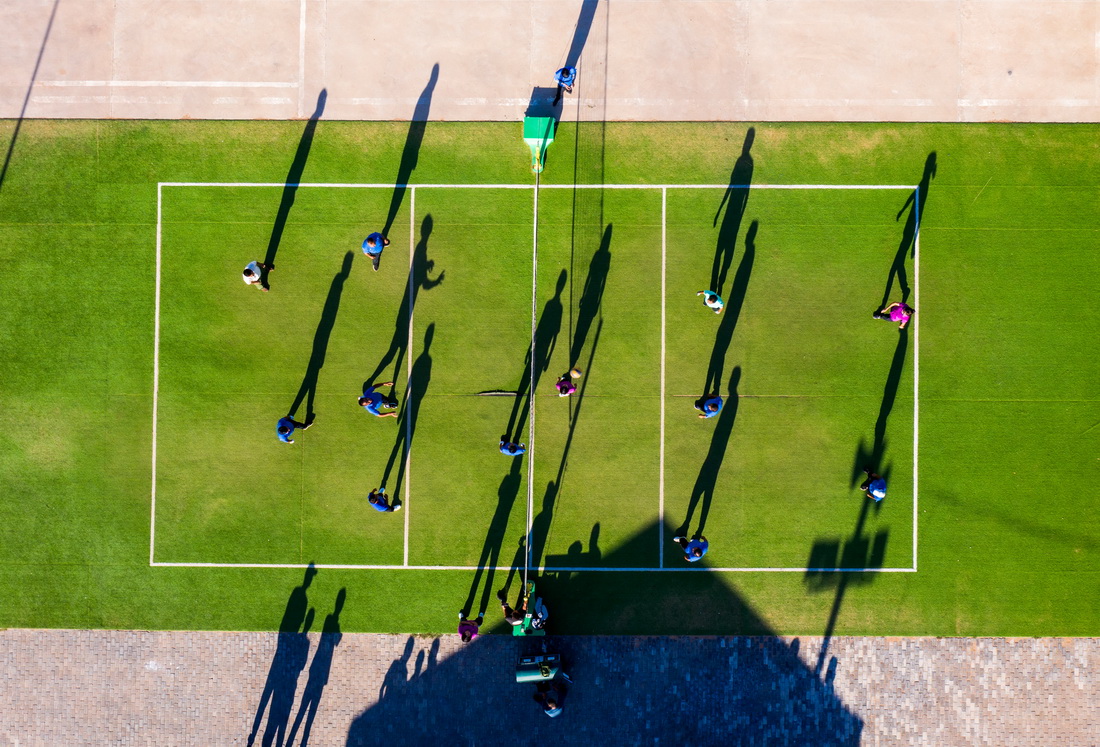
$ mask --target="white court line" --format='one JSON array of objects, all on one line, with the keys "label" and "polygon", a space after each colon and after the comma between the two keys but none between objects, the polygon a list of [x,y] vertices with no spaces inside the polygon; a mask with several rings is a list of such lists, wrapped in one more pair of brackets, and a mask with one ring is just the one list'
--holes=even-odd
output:
[{"label": "white court line", "polygon": [[152,437],[152,461],[150,539],[150,564],[154,565],[157,465],[157,424],[159,385],[159,350],[161,293],[160,294],[162,233],[162,190],[158,184],[157,195],[156,254],[155,285],[154,346]]},{"label": "white court line", "polygon": [[34,87],[105,87],[109,88],[124,87],[131,87],[135,88],[144,87],[153,88],[157,87],[176,88],[297,88],[299,84],[294,82],[234,81],[178,81],[152,80],[148,81],[130,80],[56,80],[52,81],[37,81]]},{"label": "white court line", "polygon": [[415,290],[414,286],[415,230],[415,187],[409,189],[410,197],[410,221],[408,299],[408,323],[406,357],[407,361],[406,406],[405,469],[404,480],[404,497],[403,562],[405,566],[409,566],[409,540],[410,512],[409,501],[411,493],[411,445],[413,412],[409,409],[411,405],[413,337],[414,331],[413,319]]},{"label": "white court line", "polygon": [[[613,185],[445,184],[297,183],[298,187],[361,188],[407,188],[411,191],[410,250],[415,236],[415,189],[420,188],[461,189],[533,189],[537,215],[538,189],[662,189],[662,384],[660,464],[661,475],[659,491],[663,518],[664,407],[666,198],[668,189],[727,189],[730,185]],[[162,196],[162,187],[287,187],[288,183],[224,182],[158,182],[157,199],[153,425],[150,548],[150,565],[160,567],[277,568],[306,568],[306,564],[258,564],[154,562],[156,486],[157,411],[159,368]],[[917,326],[914,326],[914,463],[913,486],[913,568],[775,568],[753,567],[704,567],[705,570],[730,572],[917,572],[917,476],[918,359]],[[755,184],[740,187],[755,189],[916,190],[914,209],[918,210],[914,231],[914,304],[919,286],[919,185],[777,185]],[[408,566],[409,515],[406,508],[404,536],[404,565],[314,565],[318,568],[359,570],[382,569],[439,570],[477,570],[477,566]],[[613,571],[623,572],[690,571],[690,568],[663,568],[663,537],[659,540],[662,551],[661,565],[656,568],[568,568],[546,567],[540,570],[554,572]],[[534,345],[534,326],[537,315],[537,220],[534,235],[532,314],[532,350]],[[528,559],[530,554],[533,505],[533,470],[529,456],[528,471]],[[529,451],[534,447],[534,400],[533,395],[529,412]],[[411,458],[406,436],[406,461],[405,498],[408,502]],[[411,382],[412,313],[410,308],[409,350],[409,378]]]},{"label": "white court line", "polygon": [[665,482],[664,468],[665,460],[665,397],[666,353],[666,314],[667,220],[667,190],[662,188],[662,201],[661,206],[662,216],[661,257],[661,322],[660,395],[660,419],[659,464],[659,525],[662,530],[658,532],[659,540],[659,567],[663,569],[663,550],[665,507],[665,498],[664,494]]},{"label": "white court line", "polygon": [[[829,568],[717,567],[696,565],[670,568],[642,567],[563,567],[549,566],[540,568],[540,572],[686,572],[720,571],[725,572],[765,572],[788,573],[829,572],[869,573],[915,573],[913,568]],[[286,563],[282,564],[244,563],[164,562],[151,563],[154,567],[231,568],[254,569],[303,569],[309,567],[334,570],[427,570],[476,571],[480,566],[440,565],[368,565],[352,564]],[[493,572],[520,571],[521,567],[501,566],[491,566]]]},{"label": "white court line", "polygon": [[[918,438],[919,416],[919,339],[918,335],[919,323],[914,314],[913,325],[914,355],[913,359],[914,395],[913,426],[913,545],[912,554],[913,570],[917,571],[918,503]],[[918,185],[914,192],[914,201],[915,219],[913,245],[914,265],[913,304],[915,309],[919,302],[919,260],[920,256],[919,245],[920,219],[920,190]]]},{"label": "white court line", "polygon": [[[403,188],[440,189],[534,189],[534,185],[526,184],[417,184],[349,183],[297,183],[275,182],[159,182],[159,186],[184,187],[235,187],[246,188],[257,187],[282,188],[293,186],[300,188],[382,188],[386,189]],[[605,189],[628,190],[687,189],[733,189],[822,190],[915,190],[916,185],[831,185],[817,184],[795,185],[772,185],[764,184],[742,185],[717,184],[713,185],[697,184],[663,184],[637,185],[623,184],[603,185],[541,184],[539,189]]]}]

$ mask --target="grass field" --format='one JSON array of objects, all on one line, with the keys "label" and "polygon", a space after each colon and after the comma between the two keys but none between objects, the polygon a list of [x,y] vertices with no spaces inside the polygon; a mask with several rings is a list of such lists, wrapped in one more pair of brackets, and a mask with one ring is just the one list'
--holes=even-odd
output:
[{"label": "grass field", "polygon": [[[322,565],[313,588],[323,595],[347,587],[344,630],[444,632],[462,605],[486,606],[526,555],[543,567],[558,632],[757,632],[729,598],[781,634],[1086,635],[1097,633],[1100,376],[1092,281],[1100,267],[1100,151],[1097,126],[933,125],[757,125],[751,151],[741,152],[748,125],[563,124],[551,153],[536,203],[518,124],[427,124],[417,158],[409,159],[408,124],[322,123],[303,141],[304,123],[24,122],[0,191],[0,250],[5,268],[2,403],[11,415],[0,471],[6,497],[0,523],[0,584],[9,596],[0,623],[11,626],[272,629],[305,563]],[[401,418],[373,419],[354,403],[365,381],[397,381]],[[884,299],[898,300],[906,284],[919,314],[905,334],[869,316]],[[276,249],[270,294],[242,285],[240,268]],[[273,425],[287,410],[316,413],[316,427],[281,445]],[[712,551],[694,568],[670,541],[679,530],[706,533]],[[868,462],[889,478],[889,497],[872,509],[856,487]],[[391,241],[376,274],[358,248],[364,235],[388,222]],[[405,503],[403,512],[378,515],[365,504],[366,491],[381,484]],[[720,417],[699,421],[691,402],[713,387],[728,397]],[[558,399],[552,379],[575,364],[585,370],[577,396]],[[509,460],[495,450],[505,429],[533,447],[526,458]],[[729,306],[717,317],[693,294],[719,280]],[[706,619],[683,621],[686,604],[712,604]],[[921,183],[919,251],[912,186]],[[485,390],[520,391],[521,397],[477,396]],[[533,337],[536,385],[528,402]],[[414,188],[394,190],[400,173]]]}]

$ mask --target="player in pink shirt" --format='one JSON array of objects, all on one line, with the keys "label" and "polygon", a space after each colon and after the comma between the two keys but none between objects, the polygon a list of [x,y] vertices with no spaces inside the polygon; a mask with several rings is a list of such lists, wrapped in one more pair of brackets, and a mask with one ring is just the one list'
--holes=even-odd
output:
[{"label": "player in pink shirt", "polygon": [[915,313],[915,309],[902,302],[897,302],[891,304],[883,309],[873,313],[873,318],[876,319],[896,322],[900,322],[899,329],[904,329],[910,321],[911,316]]}]

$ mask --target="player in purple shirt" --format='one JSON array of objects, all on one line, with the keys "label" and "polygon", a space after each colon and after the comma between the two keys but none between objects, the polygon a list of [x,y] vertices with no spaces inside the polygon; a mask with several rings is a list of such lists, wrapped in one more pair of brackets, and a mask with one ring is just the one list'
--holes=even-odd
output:
[{"label": "player in purple shirt", "polygon": [[708,552],[709,544],[704,536],[701,535],[690,540],[685,537],[674,537],[673,541],[680,545],[683,549],[685,553],[685,560],[688,562],[697,562]]},{"label": "player in purple shirt", "polygon": [[915,313],[915,309],[902,302],[896,302],[879,311],[873,313],[874,319],[896,322],[900,322],[899,329],[904,329],[910,321],[911,316]]},{"label": "player in purple shirt", "polygon": [[479,632],[479,628],[483,621],[483,614],[479,614],[473,621],[467,618],[466,610],[462,610],[458,612],[459,622],[457,631],[461,638],[462,642],[467,643],[478,637]]}]

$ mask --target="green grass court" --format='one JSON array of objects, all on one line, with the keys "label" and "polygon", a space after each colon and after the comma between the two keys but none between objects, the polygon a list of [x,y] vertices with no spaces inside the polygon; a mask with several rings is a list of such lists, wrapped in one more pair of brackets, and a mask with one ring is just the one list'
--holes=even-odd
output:
[{"label": "green grass court", "polygon": [[[684,621],[684,606],[734,594],[775,632],[821,634],[843,577],[846,586],[835,633],[898,635],[1095,635],[1100,419],[1093,279],[1100,268],[1100,151],[1097,126],[757,124],[747,190],[733,189],[726,205],[745,204],[739,220],[721,206],[749,124],[562,124],[536,199],[518,124],[429,124],[376,274],[358,245],[390,212],[408,124],[319,122],[301,177],[298,190],[283,189],[304,123],[24,122],[0,194],[0,249],[5,267],[2,403],[10,414],[0,473],[7,497],[0,526],[0,585],[8,595],[0,624],[12,626],[228,629],[272,628],[305,563],[321,565],[314,589],[348,588],[345,630],[446,632],[466,600],[495,616],[493,594],[522,562],[530,501],[532,563],[543,566],[556,633],[753,633],[733,613]],[[917,314],[907,331],[871,319],[899,255]],[[402,418],[373,419],[354,402],[369,379],[396,382]],[[240,282],[243,264],[264,257],[281,205],[286,215],[268,294]],[[871,458],[889,480],[889,496],[877,510],[861,504],[859,466]],[[288,447],[275,439],[274,424],[299,399],[298,418],[313,410],[317,424]],[[685,523],[712,543],[704,561],[690,568],[670,538]],[[694,294],[710,284],[718,246],[726,311],[716,317]],[[699,421],[691,402],[716,385],[728,401],[720,417]],[[486,390],[525,391],[533,325],[538,379],[530,409],[526,397],[478,396]],[[405,510],[379,515],[365,503],[366,492],[384,482]],[[523,460],[501,456],[495,444],[508,426],[533,448]],[[577,396],[557,398],[552,381],[573,364],[585,370]],[[912,187],[924,179],[915,258]]]}]

